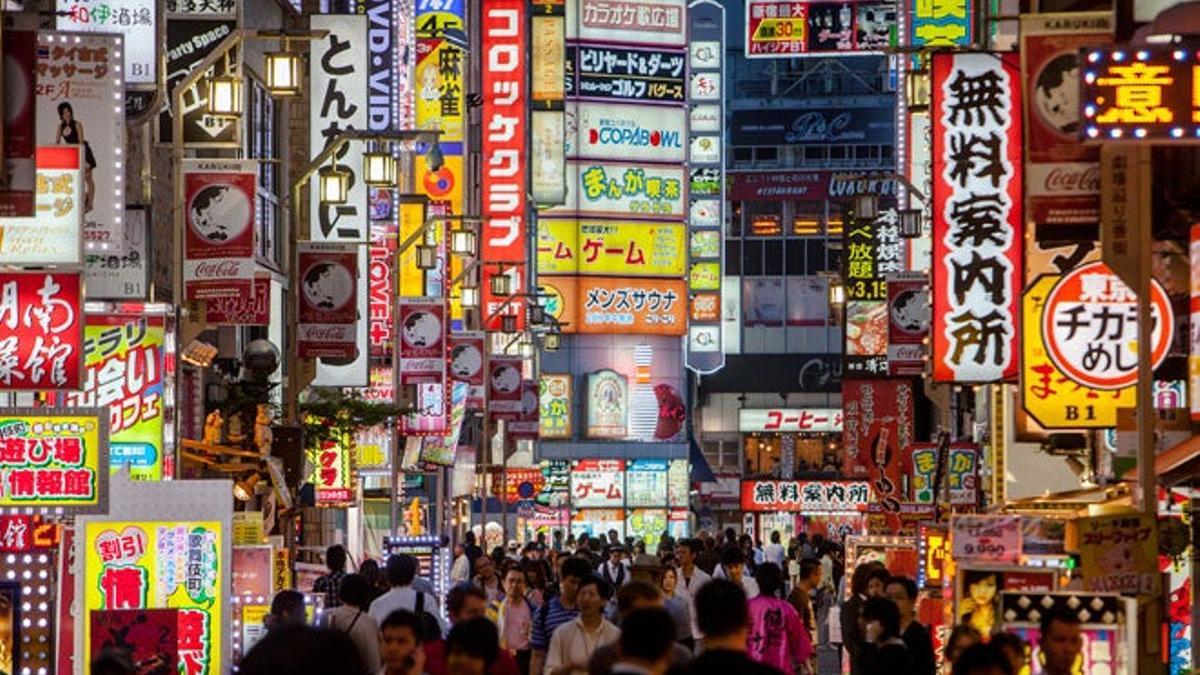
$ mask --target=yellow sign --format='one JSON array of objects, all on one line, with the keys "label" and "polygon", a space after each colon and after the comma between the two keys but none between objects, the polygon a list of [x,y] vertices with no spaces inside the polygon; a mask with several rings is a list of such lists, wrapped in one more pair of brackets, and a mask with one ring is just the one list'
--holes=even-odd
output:
[{"label": "yellow sign", "polygon": [[1074,382],[1055,366],[1048,353],[1041,329],[1045,301],[1061,275],[1042,275],[1025,292],[1022,299],[1022,368],[1021,387],[1024,410],[1041,426],[1048,429],[1071,428],[1103,428],[1117,426],[1117,408],[1136,406],[1136,386],[1112,391],[1093,389]]},{"label": "yellow sign", "polygon": [[222,583],[222,530],[220,522],[113,522],[94,521],[86,523],[83,586],[84,617],[80,617],[84,634],[84,655],[93,653],[88,611],[121,609],[178,609],[178,651],[181,675],[199,675],[225,672],[222,660],[222,623],[227,592]]},{"label": "yellow sign", "polygon": [[538,221],[537,259],[539,274],[565,274],[681,277],[684,272],[686,227],[680,223],[663,223],[558,219],[543,218]]},{"label": "yellow sign", "polygon": [[233,514],[233,546],[255,546],[263,543],[263,528],[264,520],[262,511],[238,511]]},{"label": "yellow sign", "polygon": [[0,415],[0,505],[0,511],[38,507],[57,507],[73,513],[98,512],[105,506],[108,463],[107,434],[101,432],[103,421],[99,414],[49,414],[33,409],[9,409]]},{"label": "yellow sign", "polygon": [[1160,591],[1161,577],[1158,566],[1158,527],[1155,515],[1138,513],[1085,518],[1079,519],[1080,571],[1086,591],[1157,595]]},{"label": "yellow sign", "polygon": [[[417,266],[417,251],[416,246],[410,246],[407,250],[399,254],[397,262],[399,297],[424,297],[424,274]],[[399,217],[400,226],[398,242],[402,244],[410,239],[423,226],[425,209],[420,203],[401,203],[399,209]]]}]

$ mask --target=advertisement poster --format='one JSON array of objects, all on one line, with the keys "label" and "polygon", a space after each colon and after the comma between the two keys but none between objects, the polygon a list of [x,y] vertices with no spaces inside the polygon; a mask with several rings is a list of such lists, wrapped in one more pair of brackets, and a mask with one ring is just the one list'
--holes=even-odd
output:
[{"label": "advertisement poster", "polygon": [[962,561],[968,560],[991,564],[1015,564],[1020,559],[1022,538],[1020,516],[955,515],[951,519],[951,549],[954,559]]},{"label": "advertisement poster", "polygon": [[1030,675],[1042,675],[1044,659],[1040,637],[1040,618],[1046,610],[1065,610],[1075,613],[1081,622],[1082,647],[1075,668],[1082,673],[1122,673],[1134,671],[1133,663],[1136,607],[1130,607],[1134,600],[1110,594],[1082,594],[1075,592],[1011,592],[1006,589],[999,603],[1000,611],[1004,619],[1001,629],[1020,637],[1030,648]]},{"label": "advertisement poster", "polygon": [[84,347],[85,377],[82,392],[63,394],[61,404],[70,407],[106,409],[108,414],[110,470],[114,473],[127,466],[133,479],[155,481],[163,479],[165,382],[169,377],[165,350],[166,318],[160,315],[89,314],[86,318]]},{"label": "advertisement poster", "polygon": [[232,593],[236,596],[252,596],[267,597],[273,593],[273,550],[271,546],[253,545],[255,546],[233,546],[232,551],[233,556],[232,567]]},{"label": "advertisement poster", "polygon": [[401,423],[403,431],[408,434],[439,435],[448,432],[447,349],[446,337],[448,333],[445,301],[439,298],[401,298],[399,304],[399,375],[401,386],[416,385],[418,393],[415,411],[403,417]]},{"label": "advertisement poster", "polygon": [[675,279],[645,279],[602,277],[544,277],[539,279],[539,286],[547,293],[544,302],[548,313],[562,325],[564,333],[597,334],[680,335],[685,333],[687,316],[686,289],[684,281]]},{"label": "advertisement poster", "polygon": [[578,460],[572,466],[570,479],[571,491],[571,503],[573,508],[621,508],[624,504],[625,460],[597,460]]},{"label": "advertisement poster", "polygon": [[483,410],[485,398],[484,375],[484,333],[468,332],[452,332],[449,337],[449,374],[452,381],[465,383],[468,387],[465,405],[472,410]]},{"label": "advertisement poster", "polygon": [[252,281],[250,293],[234,297],[210,298],[205,301],[205,319],[207,324],[211,326],[229,325],[248,326],[267,326],[270,322],[271,277],[255,277]]},{"label": "advertisement poster", "polygon": [[123,50],[116,37],[105,35],[86,35],[75,38],[57,37],[50,33],[39,33],[37,56],[37,145],[42,146],[65,145],[83,145],[83,192],[81,201],[84,230],[85,252],[106,250],[103,243],[120,241],[122,236],[121,220],[125,210],[124,195],[124,171],[114,169],[123,163],[120,154],[124,151],[126,130],[123,112],[124,89],[119,73],[121,62],[117,55]]},{"label": "advertisement poster", "polygon": [[1161,576],[1158,570],[1158,525],[1154,515],[1127,514],[1084,518],[1078,521],[1079,532],[1080,570],[1086,591],[1099,592],[1157,595],[1161,587]]},{"label": "advertisement poster", "polygon": [[651,219],[682,220],[685,214],[684,172],[682,166],[614,161],[571,160],[566,160],[566,196],[563,206],[545,210],[548,216],[570,216],[621,217],[637,219]]},{"label": "advertisement poster", "polygon": [[639,49],[605,45],[579,45],[568,47],[568,59],[573,63],[576,81],[574,92],[580,98],[591,98],[633,101],[656,101],[681,103],[685,101],[685,89],[686,53],[678,50],[652,49]]},{"label": "advertisement poster", "polygon": [[0,345],[5,355],[6,368],[0,368],[0,390],[41,391],[78,390],[82,383],[83,327],[81,275],[77,272],[0,272]]},{"label": "advertisement poster", "polygon": [[903,497],[901,469],[902,463],[901,451],[914,440],[914,402],[911,382],[900,380],[844,380],[842,384],[844,406],[843,433],[844,460],[843,471],[846,476],[870,480],[875,499],[886,513],[898,513]]},{"label": "advertisement poster", "polygon": [[[923,504],[946,503],[952,506],[978,506],[980,497],[980,453],[977,445],[965,443],[954,443],[950,445],[948,458],[943,468],[944,492],[935,495],[934,484],[939,458],[938,446],[933,443],[916,443],[905,448],[906,457],[903,466],[903,475],[908,476],[909,484],[908,501]],[[944,501],[943,495],[948,495],[948,501]]]},{"label": "advertisement poster", "polygon": [[[86,612],[138,609],[177,609],[177,653],[186,673],[223,673],[222,634],[226,589],[222,588],[221,529],[220,522],[115,522],[91,521],[86,524],[84,537],[83,606]],[[85,623],[84,652],[90,654],[106,637],[94,633],[91,621]]]},{"label": "advertisement poster", "polygon": [[82,239],[83,181],[82,172],[83,154],[78,146],[42,146],[36,150],[36,167],[35,194],[31,194],[33,213],[28,217],[0,217],[0,259],[11,265],[76,265],[81,261]]},{"label": "advertisement poster", "polygon": [[581,102],[568,106],[568,156],[599,160],[640,161],[679,163],[686,161],[686,146],[687,112],[683,107]]},{"label": "advertisement poster", "polygon": [[[312,153],[318,153],[332,143],[338,132],[353,129],[368,130],[369,110],[368,66],[369,53],[367,29],[368,21],[366,15],[318,15],[311,16],[310,27],[314,30],[326,30],[329,34],[313,43],[311,79],[310,136],[309,142]],[[312,180],[310,192],[310,213],[315,214],[309,228],[310,238],[314,241],[341,242],[367,242],[369,233],[367,187],[361,177],[364,143],[347,143],[336,155],[335,165],[338,169],[350,172],[349,190],[344,204],[325,204],[321,202],[316,180]]]},{"label": "advertisement poster", "polygon": [[357,247],[303,242],[299,246],[297,268],[300,286],[298,352],[300,358],[322,357],[332,359],[352,359],[356,357],[357,347],[356,325],[358,320],[357,307]]},{"label": "advertisement poster", "polygon": [[572,417],[573,413],[573,382],[571,374],[555,374],[543,373],[540,378],[539,408],[539,438],[544,439],[570,439],[573,435]]},{"label": "advertisement poster", "polygon": [[466,402],[469,386],[462,382],[453,382],[450,391],[449,414],[448,422],[449,432],[445,435],[424,437],[419,457],[424,463],[444,466],[451,466],[455,464],[455,454],[457,450],[467,409]]},{"label": "advertisement poster", "polygon": [[90,611],[91,659],[98,657],[106,650],[117,650],[126,652],[136,664],[157,664],[138,672],[148,675],[172,675],[179,671],[179,660],[178,609],[103,609]]},{"label": "advertisement poster", "polygon": [[957,603],[955,609],[956,623],[970,625],[983,634],[991,634],[1002,626],[1001,603],[1002,594],[1009,592],[1043,593],[1054,590],[1056,583],[1056,574],[1052,571],[1036,570],[1025,568],[977,569],[964,569],[960,567],[955,577]]},{"label": "advertisement poster", "polygon": [[876,51],[895,46],[897,42],[898,15],[896,2],[815,2],[804,0],[781,2],[774,0],[746,0],[746,15],[745,54],[747,58],[786,58],[823,52]]},{"label": "advertisement poster", "polygon": [[585,41],[625,43],[667,47],[683,46],[686,41],[686,0],[625,0],[616,4],[608,0],[581,0],[577,3],[567,3],[567,38]]},{"label": "advertisement poster", "polygon": [[626,491],[627,495],[626,504],[631,507],[665,507],[668,503],[668,474],[669,464],[667,460],[658,460],[640,459],[642,460],[628,460],[626,470]]},{"label": "advertisement poster", "polygon": [[867,220],[848,215],[844,233],[845,260],[844,264],[846,319],[844,368],[848,377],[887,377],[889,373],[888,359],[889,309],[886,276],[903,270],[904,264],[904,244],[899,235],[897,210],[893,207],[883,209],[877,218]]},{"label": "advertisement poster", "polygon": [[682,277],[687,256],[684,249],[686,229],[683,223],[656,223],[538,218],[537,260],[539,274],[581,274]]},{"label": "advertisement poster", "polygon": [[230,75],[226,62],[220,59],[182,97],[184,107],[182,111],[173,111],[175,89],[237,28],[237,21],[230,19],[184,19],[174,17],[167,19],[166,38],[167,45],[166,74],[166,90],[172,94],[163,98],[163,113],[159,117],[158,141],[165,144],[172,143],[173,134],[172,115],[181,113],[184,139],[189,146],[204,147],[238,147],[240,134],[238,121],[229,118],[215,117],[208,114],[208,77]]},{"label": "advertisement poster", "polygon": [[940,53],[932,56],[933,190],[933,268],[931,273],[933,304],[932,348],[933,376],[936,382],[991,382],[1015,380],[1018,374],[1018,329],[1023,258],[1021,107],[1020,73],[1017,54],[962,54]]},{"label": "advertisement poster", "polygon": [[1026,193],[1030,219],[1037,227],[1039,238],[1059,241],[1083,238],[1061,226],[1095,225],[1100,219],[1100,172],[1098,147],[1080,143],[1079,95],[1080,67],[1079,53],[1082,48],[1107,44],[1113,41],[1114,19],[1110,12],[1027,14],[1021,16],[1020,48],[1026,119]]},{"label": "advertisement poster", "polygon": [[310,469],[308,480],[314,487],[316,505],[321,506],[335,506],[344,505],[353,501],[354,495],[353,454],[354,456],[353,438],[347,437],[340,440],[323,440],[315,447],[307,448],[306,462]]},{"label": "advertisement poster", "polygon": [[586,437],[596,439],[624,439],[628,434],[629,410],[629,385],[626,377],[612,370],[602,370],[597,372],[587,374],[586,379],[587,398],[586,403]]},{"label": "advertisement poster", "polygon": [[205,300],[211,297],[249,297],[252,291],[255,265],[254,259],[256,227],[255,223],[257,162],[249,160],[185,160],[183,170],[185,198],[185,245],[184,278],[188,300]]},{"label": "advertisement poster", "polygon": [[931,322],[928,276],[920,273],[889,274],[886,279],[888,306],[888,375],[893,376],[918,376],[924,373],[930,322]]}]

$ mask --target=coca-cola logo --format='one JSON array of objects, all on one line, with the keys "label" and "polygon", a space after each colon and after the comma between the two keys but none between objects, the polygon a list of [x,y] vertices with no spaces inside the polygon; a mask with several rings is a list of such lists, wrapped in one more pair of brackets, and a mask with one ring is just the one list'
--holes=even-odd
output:
[{"label": "coca-cola logo", "polygon": [[1046,192],[1075,193],[1095,193],[1100,191],[1100,174],[1098,165],[1089,165],[1082,168],[1055,167],[1045,175],[1043,183]]},{"label": "coca-cola logo", "polygon": [[323,325],[321,326],[308,326],[303,328],[304,339],[314,341],[346,342],[353,341],[353,336],[348,334],[352,326],[330,325]]},{"label": "coca-cola logo", "polygon": [[208,279],[237,278],[240,269],[240,265],[237,261],[229,259],[219,259],[215,260],[207,260],[198,262],[195,267],[194,274],[196,278]]},{"label": "coca-cola logo", "polygon": [[811,111],[802,114],[792,121],[791,130],[786,134],[785,139],[787,143],[813,143],[832,142],[865,139],[865,133],[860,130],[850,130],[852,119],[851,113],[845,112],[834,115],[831,119],[827,119],[822,112]]}]

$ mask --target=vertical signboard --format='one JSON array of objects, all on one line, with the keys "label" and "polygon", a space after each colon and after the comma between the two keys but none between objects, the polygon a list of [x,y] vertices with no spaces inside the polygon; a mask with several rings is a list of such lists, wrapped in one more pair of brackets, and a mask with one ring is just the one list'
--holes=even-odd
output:
[{"label": "vertical signboard", "polygon": [[911,45],[915,47],[933,48],[938,47],[965,47],[971,44],[973,35],[974,15],[974,0],[903,0],[910,8],[909,32]]},{"label": "vertical signboard", "polygon": [[898,513],[902,499],[902,450],[912,442],[914,434],[914,400],[911,382],[903,380],[845,380],[842,387],[844,404],[843,435],[844,457],[843,474],[850,478],[869,478],[876,501],[881,504],[885,513]]},{"label": "vertical signboard", "polygon": [[[368,84],[369,53],[366,16],[336,15],[314,15],[311,19],[311,29],[329,31],[326,36],[313,42],[311,65],[310,149],[315,154],[329,146],[341,131],[368,128],[369,119]],[[316,180],[312,181],[310,193],[310,238],[314,241],[345,242],[366,242],[368,237],[367,190],[361,176],[364,144],[350,141],[334,154],[334,166],[350,173],[347,201],[342,204],[322,204]]]},{"label": "vertical signboard", "polygon": [[185,222],[184,280],[187,300],[205,300],[212,298],[249,297],[252,291],[254,270],[257,163],[251,160],[184,160],[183,167]]},{"label": "vertical signboard", "polygon": [[445,302],[439,298],[401,298],[399,308],[399,382],[401,386],[413,385],[418,389],[414,412],[400,419],[402,432],[408,435],[438,435],[447,433],[447,322]]},{"label": "vertical signboard", "polygon": [[721,369],[725,363],[721,322],[721,281],[723,277],[724,171],[724,96],[708,96],[709,91],[722,92],[724,85],[724,53],[725,9],[714,0],[698,0],[688,6],[689,45],[688,50],[690,113],[688,131],[688,159],[690,171],[716,174],[716,181],[692,182],[689,198],[688,342],[686,366],[697,373],[710,374]]},{"label": "vertical signboard", "polygon": [[[162,143],[171,143],[173,136],[172,115],[183,115],[183,135],[185,144],[195,147],[239,147],[240,126],[235,119],[210,116],[207,111],[208,77],[232,74],[225,59],[220,59],[182,97],[182,110],[174,111],[174,89],[237,28],[236,5],[226,13],[179,10],[168,17],[166,33],[166,92],[162,113],[159,117],[158,139]],[[189,0],[188,5],[197,4]],[[180,1],[177,6],[185,5]]]},{"label": "vertical signboard", "polygon": [[485,398],[484,377],[484,334],[479,332],[454,332],[449,339],[449,377],[455,382],[460,382],[468,387],[465,402],[466,408],[473,410],[483,410]]},{"label": "vertical signboard", "polygon": [[564,75],[566,54],[564,2],[552,0],[534,0],[531,24],[531,60],[530,97],[532,102],[530,142],[531,159],[530,172],[530,191],[534,201],[540,204],[554,204],[563,202],[566,192],[565,149],[565,119],[564,104],[566,92]]},{"label": "vertical signboard", "polygon": [[1021,98],[1018,57],[1015,53],[938,54],[932,56],[932,106],[934,171],[933,198],[933,375],[938,382],[991,382],[1015,379],[1018,372],[1018,318],[1022,272],[1022,231]]},{"label": "vertical signboard", "polygon": [[526,140],[528,121],[526,94],[527,42],[526,0],[482,0],[482,78],[483,94],[482,117],[482,199],[483,221],[481,251],[484,268],[482,276],[483,315],[493,320],[484,329],[497,330],[500,326],[500,314],[516,315],[518,330],[524,325],[524,302],[496,296],[492,291],[491,277],[506,273],[510,280],[510,293],[523,291],[526,256],[527,183]]},{"label": "vertical signboard", "polygon": [[82,206],[85,253],[111,251],[109,244],[121,241],[125,208],[123,159],[125,132],[123,99],[124,85],[121,70],[122,39],[116,36],[100,35],[70,36],[43,32],[38,35],[37,58],[37,142],[39,146],[80,145],[83,153],[83,183]]},{"label": "vertical signboard", "polygon": [[0,55],[7,65],[3,81],[3,94],[5,102],[5,118],[3,122],[4,147],[2,159],[5,171],[0,187],[0,217],[33,217],[34,211],[36,123],[36,83],[35,64],[37,57],[36,32],[20,30],[6,30],[0,50]]},{"label": "vertical signboard", "polygon": [[301,242],[297,257],[298,282],[300,286],[298,316],[298,358],[356,359],[357,355],[356,327],[358,320],[357,281],[359,264],[355,246]]},{"label": "vertical signboard", "polygon": [[884,209],[876,219],[862,219],[853,214],[847,218],[844,228],[845,322],[845,371],[848,377],[887,377],[889,373],[888,361],[889,347],[889,312],[887,275],[901,271],[904,259],[903,246],[899,234],[897,209],[892,207]]},{"label": "vertical signboard", "polygon": [[0,390],[41,391],[78,390],[82,384],[83,348],[82,286],[80,273],[75,272],[0,272]]}]

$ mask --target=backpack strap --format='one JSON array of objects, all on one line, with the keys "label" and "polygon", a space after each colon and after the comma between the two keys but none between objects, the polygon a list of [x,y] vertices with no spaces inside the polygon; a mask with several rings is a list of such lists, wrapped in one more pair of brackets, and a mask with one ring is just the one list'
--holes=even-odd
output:
[{"label": "backpack strap", "polygon": [[415,603],[414,609],[414,613],[419,616],[424,610],[424,602],[425,596],[423,592],[417,590],[417,597]]}]

